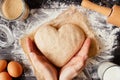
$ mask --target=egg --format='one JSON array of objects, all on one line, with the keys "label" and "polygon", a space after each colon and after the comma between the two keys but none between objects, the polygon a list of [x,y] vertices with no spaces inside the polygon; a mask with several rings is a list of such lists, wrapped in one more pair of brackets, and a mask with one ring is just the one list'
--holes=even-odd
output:
[{"label": "egg", "polygon": [[0,80],[12,80],[11,76],[6,72],[1,72],[0,75]]},{"label": "egg", "polygon": [[15,78],[20,77],[22,75],[23,69],[21,64],[16,61],[11,61],[10,63],[9,61],[7,68],[8,72],[10,75],[11,76]]},{"label": "egg", "polygon": [[0,60],[0,72],[4,71],[6,69],[7,65],[7,61],[5,60]]}]

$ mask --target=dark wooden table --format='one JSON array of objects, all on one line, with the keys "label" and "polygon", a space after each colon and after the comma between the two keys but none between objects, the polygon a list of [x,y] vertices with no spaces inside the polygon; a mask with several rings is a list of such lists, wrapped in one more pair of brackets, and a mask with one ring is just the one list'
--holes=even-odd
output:
[{"label": "dark wooden table", "polygon": [[[28,5],[29,5],[30,9],[38,9],[43,7],[44,6],[48,6],[46,7],[51,8],[50,6],[52,3],[54,1],[67,4],[68,5],[73,4],[80,5],[81,1],[82,0],[25,0]],[[3,24],[9,27],[14,34],[15,32],[13,29],[15,28],[17,32],[17,30],[22,30],[26,29],[26,25],[26,23],[28,23],[26,19],[24,22],[20,22],[24,24],[25,24],[25,25],[19,24],[20,27],[21,26],[23,27],[16,28],[14,27],[17,26],[18,26],[18,23],[19,22],[10,21],[6,20],[1,17],[0,18],[0,24]],[[21,60],[19,60],[23,65],[21,57],[18,53],[17,55],[17,48],[20,48],[20,46],[16,47],[16,44],[18,44],[16,40],[15,41],[10,47],[6,48],[4,48],[0,49],[0,59],[4,53],[4,55],[8,55],[6,54],[12,55],[14,53],[16,53],[17,56],[18,54],[17,59],[19,58]],[[114,51],[112,51],[112,53],[114,56],[114,58],[110,60],[113,62],[119,65],[120,65],[120,32],[119,32],[117,33],[116,34],[117,38],[116,42],[117,40],[117,44],[113,46],[113,48],[116,47]],[[120,5],[120,0],[90,0],[93,2],[100,5],[108,7],[112,7],[115,3],[116,4]],[[23,74],[22,78],[13,79],[16,80],[35,80],[37,79],[33,76],[24,77],[24,76]],[[8,61],[14,58],[11,57],[9,58],[5,58],[9,60]],[[14,48],[16,49],[13,53],[12,49]],[[25,31],[22,31],[18,34],[21,34]],[[113,29],[117,28],[115,27],[117,26],[113,26]],[[23,66],[26,68],[27,68],[27,66]],[[29,71],[31,69],[28,69],[28,73]],[[95,80],[97,79],[92,79]],[[59,3],[58,5],[60,5]]]}]

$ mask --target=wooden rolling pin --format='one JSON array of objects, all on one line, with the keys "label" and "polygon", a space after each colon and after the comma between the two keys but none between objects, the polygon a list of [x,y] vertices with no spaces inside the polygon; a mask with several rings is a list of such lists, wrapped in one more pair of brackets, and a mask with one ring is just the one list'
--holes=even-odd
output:
[{"label": "wooden rolling pin", "polygon": [[111,8],[113,9],[105,7],[97,5],[98,4],[93,3],[88,0],[83,0],[81,4],[81,6],[82,6],[89,9],[93,10],[102,14],[108,17],[107,20],[107,22],[112,24],[116,26],[120,26],[120,6],[116,5],[115,5]]}]

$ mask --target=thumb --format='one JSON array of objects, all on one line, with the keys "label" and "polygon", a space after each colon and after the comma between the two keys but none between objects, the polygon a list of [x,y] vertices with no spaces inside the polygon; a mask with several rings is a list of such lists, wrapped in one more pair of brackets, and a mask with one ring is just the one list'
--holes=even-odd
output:
[{"label": "thumb", "polygon": [[60,75],[59,80],[71,80],[76,76],[77,76],[78,73],[74,70],[76,69],[73,69],[73,68],[69,66],[70,67],[68,67],[61,71]]},{"label": "thumb", "polygon": [[84,43],[82,47],[78,53],[77,52],[77,56],[82,56],[80,57],[84,56],[83,57],[88,55],[89,50],[91,42],[91,39],[89,38],[87,38]]}]

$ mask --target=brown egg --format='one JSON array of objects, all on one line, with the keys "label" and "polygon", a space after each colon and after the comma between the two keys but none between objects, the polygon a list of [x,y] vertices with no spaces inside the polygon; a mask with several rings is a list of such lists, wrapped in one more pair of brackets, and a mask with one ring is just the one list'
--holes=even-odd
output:
[{"label": "brown egg", "polygon": [[6,72],[1,72],[0,75],[0,80],[12,80],[11,76]]},{"label": "brown egg", "polygon": [[8,72],[10,75],[11,76],[16,78],[21,76],[23,71],[23,69],[20,63],[19,63],[15,61],[11,61],[10,63],[9,61],[7,68]]},{"label": "brown egg", "polygon": [[4,71],[6,69],[7,65],[7,61],[5,60],[0,60],[0,72]]}]

